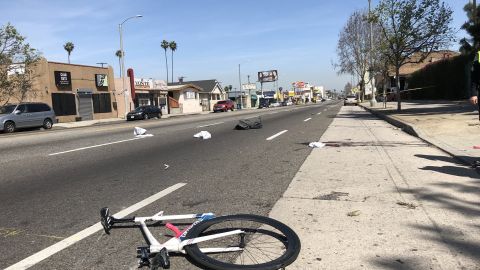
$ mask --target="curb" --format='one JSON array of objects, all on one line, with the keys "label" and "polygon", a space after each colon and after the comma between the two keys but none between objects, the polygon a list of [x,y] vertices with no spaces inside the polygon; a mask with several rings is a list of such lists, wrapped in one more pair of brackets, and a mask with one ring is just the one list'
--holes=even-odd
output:
[{"label": "curb", "polygon": [[359,104],[359,106],[379,118],[401,129],[408,134],[416,137],[429,144],[434,146],[464,164],[471,167],[475,162],[476,158],[460,154],[457,150],[425,134],[421,129],[410,124],[404,122],[396,117],[387,115],[371,109],[363,105]]}]

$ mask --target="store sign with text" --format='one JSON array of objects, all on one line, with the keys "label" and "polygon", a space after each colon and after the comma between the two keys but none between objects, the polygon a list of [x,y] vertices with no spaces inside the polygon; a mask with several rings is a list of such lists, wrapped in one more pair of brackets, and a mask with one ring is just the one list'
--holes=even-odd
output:
[{"label": "store sign with text", "polygon": [[106,74],[95,74],[95,79],[97,88],[98,87],[108,87],[108,78]]},{"label": "store sign with text", "polygon": [[149,80],[141,78],[136,78],[134,79],[135,89],[141,90],[139,89],[150,90],[152,87],[152,80]]},{"label": "store sign with text", "polygon": [[55,78],[55,84],[60,87],[71,86],[71,74],[70,72],[62,71],[56,71],[54,72]]}]

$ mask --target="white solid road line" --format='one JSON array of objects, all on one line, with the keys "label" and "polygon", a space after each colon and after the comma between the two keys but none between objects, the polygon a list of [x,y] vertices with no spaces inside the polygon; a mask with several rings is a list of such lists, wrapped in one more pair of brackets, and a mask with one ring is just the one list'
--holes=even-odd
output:
[{"label": "white solid road line", "polygon": [[268,141],[273,139],[279,136],[288,131],[289,130],[284,130],[280,132],[279,132],[276,134],[272,136],[267,138],[266,140]]},{"label": "white solid road line", "polygon": [[308,118],[303,121],[306,122],[312,119],[313,118]]},{"label": "white solid road line", "polygon": [[107,143],[96,145],[85,147],[70,150],[54,153],[49,154],[49,156],[52,156],[66,153],[83,150],[93,148],[109,145],[115,144],[123,142],[131,141],[136,140],[141,138],[131,138],[133,139],[129,139],[118,141]]},{"label": "white solid road line", "polygon": [[216,122],[218,123],[207,124],[205,125],[197,126],[197,128],[200,128],[212,126],[222,124],[225,122]]},{"label": "white solid road line", "polygon": [[[7,268],[4,270],[22,269],[26,269],[33,266],[43,260],[74,244],[79,241],[103,229],[103,228],[100,222],[95,224],[63,240],[42,250]],[[121,211],[113,216],[117,218],[122,218],[142,208],[184,186],[187,183],[178,183],[172,186],[171,186],[164,190],[149,197],[144,200],[133,205]]]}]

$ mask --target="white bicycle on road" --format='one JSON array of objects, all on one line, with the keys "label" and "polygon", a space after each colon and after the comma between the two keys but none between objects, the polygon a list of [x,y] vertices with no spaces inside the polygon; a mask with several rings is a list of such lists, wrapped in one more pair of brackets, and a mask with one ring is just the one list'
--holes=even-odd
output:
[{"label": "white bicycle on road", "polygon": [[[106,233],[110,235],[110,231],[117,224],[138,224],[147,242],[148,246],[137,248],[137,258],[139,258],[139,267],[147,266],[155,270],[161,268],[166,269],[170,268],[169,253],[187,254],[193,263],[205,269],[224,270],[240,269],[245,270],[274,270],[284,268],[295,261],[300,251],[301,245],[299,238],[293,230],[279,221],[266,217],[247,214],[243,214],[215,217],[212,213],[177,215],[163,215],[163,211],[149,217],[134,217],[118,219],[110,215],[108,208],[102,208],[100,212],[101,216],[101,222]],[[149,230],[147,223],[158,224],[159,222],[174,234],[164,243],[160,243]],[[163,223],[167,221],[184,220],[197,220],[181,229],[171,223]]]}]

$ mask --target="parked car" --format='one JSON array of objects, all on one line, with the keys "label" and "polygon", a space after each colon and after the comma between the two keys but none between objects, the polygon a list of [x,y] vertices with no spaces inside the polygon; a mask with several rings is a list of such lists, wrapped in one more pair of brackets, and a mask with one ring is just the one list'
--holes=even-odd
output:
[{"label": "parked car", "polygon": [[155,106],[151,105],[146,105],[148,106],[140,106],[138,107],[134,110],[128,113],[126,117],[127,121],[133,120],[137,120],[141,119],[146,120],[150,118],[161,118],[162,114],[161,109]]},{"label": "parked car", "polygon": [[258,108],[260,109],[261,108],[268,108],[270,107],[270,103],[269,99],[260,98],[259,104]]},{"label": "parked car", "polygon": [[22,103],[18,104],[8,104],[0,108],[0,130],[6,133],[10,133],[16,130],[21,128],[42,127],[45,129],[50,129],[53,127],[53,123],[56,122],[56,116],[52,108],[48,105],[44,103]]},{"label": "parked car", "polygon": [[234,111],[234,109],[235,105],[233,101],[229,100],[223,100],[219,101],[214,105],[213,110],[214,112],[218,112],[220,111],[225,112],[229,110]]},{"label": "parked car", "polygon": [[358,101],[355,95],[348,95],[344,100],[344,106],[349,105],[358,105]]}]

